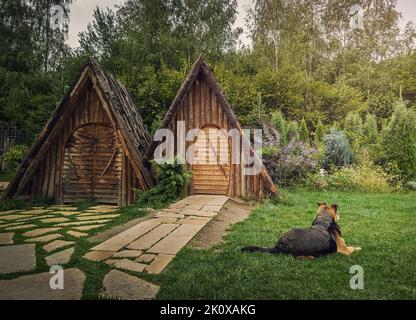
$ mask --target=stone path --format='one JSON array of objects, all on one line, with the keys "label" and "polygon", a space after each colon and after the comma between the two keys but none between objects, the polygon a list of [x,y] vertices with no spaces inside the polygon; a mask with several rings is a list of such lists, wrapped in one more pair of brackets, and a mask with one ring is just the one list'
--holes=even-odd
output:
[{"label": "stone path", "polygon": [[0,300],[80,300],[82,296],[83,286],[86,278],[83,272],[78,269],[68,269],[64,271],[64,290],[53,290],[50,286],[50,281],[52,276],[49,272],[32,275],[24,276],[11,280],[0,280]]},{"label": "stone path", "polygon": [[116,235],[92,248],[83,258],[95,261],[104,261],[116,268],[130,271],[157,274],[163,271],[169,264],[180,250],[207,224],[217,215],[229,198],[224,196],[198,195],[194,195],[182,200],[174,204],[158,213],[152,218],[142,222]]},{"label": "stone path", "polygon": [[26,244],[24,245],[20,245],[4,246],[0,247],[0,274],[5,274],[21,272],[30,271],[36,268],[36,259],[35,244]]},{"label": "stone path", "polygon": [[[47,208],[33,208],[29,210],[11,210],[0,212],[0,274],[19,274],[16,279],[0,281],[0,299],[72,299],[81,299],[85,275],[79,269],[68,269],[64,270],[65,287],[63,291],[50,289],[49,281],[53,275],[49,273],[44,273],[29,275],[24,275],[25,272],[33,272],[36,268],[36,244],[48,253],[44,260],[48,266],[58,265],[63,266],[69,263],[75,251],[74,241],[67,241],[89,236],[88,232],[104,226],[119,216],[115,212],[119,209],[114,206],[98,206],[90,208],[83,212],[77,211],[77,208],[69,206],[55,206]],[[14,243],[17,238],[19,244]]]},{"label": "stone path", "polygon": [[[111,238],[104,241],[92,248],[83,258],[93,261],[102,261],[115,268],[105,276],[100,296],[105,299],[154,299],[159,290],[158,286],[116,269],[131,271],[139,273],[159,274],[166,268],[180,250],[207,224],[217,215],[229,197],[197,195],[186,198],[151,216],[146,220],[138,219],[123,229],[117,229],[110,234]],[[48,208],[39,207],[28,210],[12,210],[0,212],[0,274],[9,274],[31,272],[36,269],[36,247],[47,253],[44,260],[48,266],[59,265],[64,266],[70,262],[75,250],[75,241],[88,236],[120,216],[116,207],[107,205],[94,206],[82,212],[68,205],[56,205]],[[52,276],[49,272],[27,275],[21,275],[11,280],[0,280],[0,299],[38,299],[42,300],[65,299],[77,300],[81,298],[85,277],[84,273],[77,269],[64,269],[65,290],[51,290],[49,283]]]},{"label": "stone path", "polygon": [[103,283],[103,288],[101,294],[101,298],[106,299],[140,300],[147,300],[154,299],[157,294],[159,290],[159,286],[150,283],[138,278],[117,270],[111,270],[105,277]]}]

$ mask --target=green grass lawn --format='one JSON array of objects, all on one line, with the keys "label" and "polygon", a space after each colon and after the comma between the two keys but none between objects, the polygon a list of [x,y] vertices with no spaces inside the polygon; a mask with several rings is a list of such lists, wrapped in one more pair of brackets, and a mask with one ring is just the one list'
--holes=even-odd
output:
[{"label": "green grass lawn", "polygon": [[[158,276],[144,276],[150,280],[158,283],[162,286],[158,299],[416,299],[416,194],[371,194],[336,192],[329,193],[300,191],[286,192],[286,200],[284,204],[274,205],[267,203],[255,210],[247,220],[232,227],[232,231],[221,244],[209,250],[202,250],[187,248],[181,251],[168,268],[166,272]],[[339,204],[341,218],[340,223],[344,237],[349,245],[361,246],[363,250],[348,257],[336,254],[310,261],[305,261],[282,255],[254,254],[241,253],[240,249],[247,245],[273,246],[280,235],[294,227],[308,227],[315,218],[316,203],[322,201]],[[365,274],[365,290],[352,290],[348,284],[352,275],[349,271],[353,265],[363,266]]]}]

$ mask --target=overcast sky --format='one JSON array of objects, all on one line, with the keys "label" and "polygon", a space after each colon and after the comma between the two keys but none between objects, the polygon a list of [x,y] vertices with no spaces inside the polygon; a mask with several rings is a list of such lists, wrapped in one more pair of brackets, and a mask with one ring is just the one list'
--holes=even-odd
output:
[{"label": "overcast sky", "polygon": [[[93,12],[96,7],[107,8],[105,7],[113,8],[118,4],[122,4],[125,0],[75,0],[71,7],[71,20],[69,32],[69,44],[73,47],[78,47],[78,34],[82,31],[86,30],[87,25],[93,19]],[[416,0],[398,0],[398,10],[404,15],[400,25],[404,26],[408,21],[412,21],[416,23]],[[239,6],[238,11],[239,15],[235,26],[244,28],[245,34],[241,37],[242,42],[246,44],[250,42],[247,35],[244,20],[247,8],[252,7],[252,0],[238,0]]]}]

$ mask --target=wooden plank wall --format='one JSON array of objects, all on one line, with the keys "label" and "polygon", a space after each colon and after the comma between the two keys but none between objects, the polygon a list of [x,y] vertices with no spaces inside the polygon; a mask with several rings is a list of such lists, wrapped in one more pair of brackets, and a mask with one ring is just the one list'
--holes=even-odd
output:
[{"label": "wooden plank wall", "polygon": [[[170,123],[169,128],[175,133],[175,142],[177,138],[177,121],[185,121],[186,130],[188,131],[194,128],[202,128],[209,125],[213,125],[228,131],[233,128],[226,114],[218,101],[216,93],[212,90],[204,79],[200,74],[184,99],[178,111]],[[250,195],[259,198],[262,196],[264,187],[259,176],[244,176],[244,169],[241,165],[233,164],[231,169],[230,182],[230,186],[228,196],[233,197],[245,197]],[[193,195],[192,185],[187,192]],[[175,143],[175,154],[177,154],[177,143]],[[188,163],[188,171],[193,169]],[[187,149],[192,142],[187,142]],[[230,145],[232,144],[230,137]]]},{"label": "wooden plank wall", "polygon": [[[2,122],[0,122],[0,157],[16,144],[17,136],[17,128],[14,126],[10,126],[6,124],[2,126]],[[2,171],[6,169],[6,164],[4,161],[0,159],[0,171]]]},{"label": "wooden plank wall", "polygon": [[[46,196],[53,199],[58,203],[62,203],[62,185],[63,187],[62,175],[65,143],[74,131],[81,126],[92,123],[98,123],[111,126],[107,115],[104,110],[101,102],[90,80],[88,80],[81,92],[75,105],[68,105],[64,107],[73,109],[69,116],[65,121],[65,124],[49,147],[44,158],[41,162],[36,171],[25,188],[24,195],[29,195],[33,197],[40,196]],[[120,192],[118,199],[118,205],[126,205],[132,203],[135,198],[132,188],[139,188],[139,184],[129,160],[123,151],[123,165]]]}]

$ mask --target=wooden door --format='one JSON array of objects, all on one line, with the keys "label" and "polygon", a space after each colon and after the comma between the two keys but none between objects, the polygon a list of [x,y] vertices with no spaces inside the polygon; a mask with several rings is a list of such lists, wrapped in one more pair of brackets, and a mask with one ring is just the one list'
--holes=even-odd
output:
[{"label": "wooden door", "polygon": [[228,139],[217,127],[209,126],[204,128],[196,138],[194,145],[192,172],[193,172],[193,176],[192,189],[195,194],[204,194],[227,195],[230,183],[230,179],[231,163],[230,159],[231,155]]},{"label": "wooden door", "polygon": [[100,124],[90,124],[81,127],[72,134],[65,147],[64,154],[63,181],[63,203],[75,203],[91,199],[98,203],[114,204],[118,204],[118,198],[120,185],[122,166],[122,149],[114,129],[108,126]]}]

